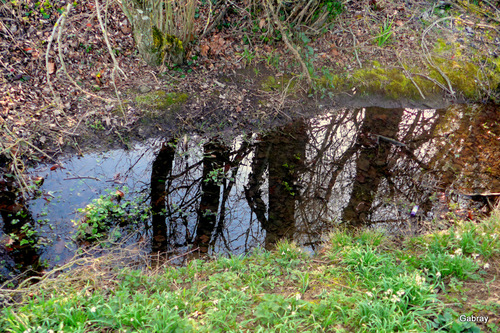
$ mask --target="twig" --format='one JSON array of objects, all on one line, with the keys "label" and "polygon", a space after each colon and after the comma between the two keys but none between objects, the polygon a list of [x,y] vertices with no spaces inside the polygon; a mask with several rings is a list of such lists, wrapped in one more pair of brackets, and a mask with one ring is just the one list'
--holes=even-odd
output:
[{"label": "twig", "polygon": [[[444,88],[444,90],[454,97],[455,93],[453,89],[450,81],[446,74],[434,63],[431,57],[425,41],[425,37],[428,32],[432,29],[432,27],[441,22],[445,20],[452,19],[454,18],[452,17],[446,17],[439,19],[434,22],[428,27],[425,29],[422,35],[421,44],[425,58],[429,64],[429,65],[435,69],[436,69],[446,82],[448,86],[447,88]],[[441,85],[442,89],[445,86]]]},{"label": "twig", "polygon": [[112,82],[118,102],[120,106],[120,109],[124,118],[126,122],[128,122],[126,114],[122,103],[120,97],[116,84],[115,73],[117,69],[126,79],[128,77],[120,67],[113,53],[111,45],[109,41],[107,32],[104,24],[102,19],[99,4],[99,0],[95,0],[97,15],[100,27],[102,32],[106,43],[108,48],[108,51],[112,59],[113,63],[113,69],[111,75]]},{"label": "twig", "polygon": [[424,74],[418,73],[416,73],[414,74],[425,78],[432,82],[438,86],[445,91],[448,91],[446,87],[443,84],[436,80]]},{"label": "twig", "polygon": [[80,87],[69,74],[66,68],[62,52],[61,41],[62,31],[67,17],[72,8],[72,4],[69,4],[65,12],[63,13],[59,28],[57,41],[58,43],[58,51],[59,59],[61,63],[61,67],[69,80],[76,88],[85,94],[96,98],[106,102],[115,102],[115,100],[111,99],[104,98],[95,94],[89,92]]},{"label": "twig", "polygon": [[[206,34],[207,29],[210,23],[210,20],[212,16],[212,1],[209,1],[209,9],[208,14],[207,21],[205,25],[205,27],[201,36],[204,37]],[[201,37],[200,40],[202,39]]]},{"label": "twig", "polygon": [[225,15],[229,7],[226,3],[225,6],[221,11],[214,21],[212,23],[203,33],[200,37],[199,40],[203,40],[205,36],[209,34],[217,25],[220,21]]},{"label": "twig", "polygon": [[85,179],[89,179],[94,180],[101,181],[101,179],[95,177],[89,176],[76,176],[74,177],[65,178],[62,180],[72,180],[79,179],[77,180]]},{"label": "twig", "polygon": [[398,61],[402,68],[403,72],[408,79],[412,82],[419,92],[420,96],[424,99],[426,99],[425,96],[418,85],[417,84],[412,77],[412,76],[406,69],[402,63],[400,57],[400,55],[396,53],[396,54]]},{"label": "twig", "polygon": [[271,21],[271,16],[279,30],[281,34],[284,41],[288,48],[299,62],[301,64],[303,72],[306,78],[308,86],[312,88],[312,80],[307,67],[297,50],[292,44],[289,40],[285,30],[275,11],[271,0],[265,0],[268,6],[268,10],[267,15]]},{"label": "twig", "polygon": [[349,31],[350,31],[353,37],[353,44],[355,56],[360,68],[362,68],[362,65],[359,59],[357,50],[356,46],[357,42],[356,37],[351,28],[352,27],[349,27]]},{"label": "twig", "polygon": [[57,103],[60,110],[63,111],[63,106],[62,101],[59,95],[55,92],[54,88],[50,79],[49,62],[49,52],[51,48],[55,35],[57,28],[61,29],[60,24],[69,12],[71,8],[69,8],[73,5],[70,2],[66,8],[66,9],[59,18],[55,24],[50,37],[48,43],[45,56],[46,72],[46,80],[49,87]]}]

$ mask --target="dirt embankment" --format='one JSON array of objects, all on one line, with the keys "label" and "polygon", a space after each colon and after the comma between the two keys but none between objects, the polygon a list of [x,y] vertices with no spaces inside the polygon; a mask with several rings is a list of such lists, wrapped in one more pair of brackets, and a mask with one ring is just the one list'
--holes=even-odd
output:
[{"label": "dirt embankment", "polygon": [[[427,1],[367,1],[346,1],[332,10],[323,25],[314,29],[300,24],[289,31],[290,41],[301,56],[314,83],[314,88],[305,86],[301,64],[281,39],[266,15],[252,2],[210,5],[200,3],[196,15],[196,37],[189,46],[184,64],[179,66],[155,68],[146,65],[136,51],[131,26],[117,3],[109,2],[103,14],[111,47],[121,70],[116,72],[115,88],[112,77],[113,65],[99,22],[94,1],[75,2],[66,20],[60,20],[64,8],[48,1],[37,3],[29,1],[10,2],[1,5],[0,55],[2,80],[0,95],[0,152],[21,169],[23,158],[49,159],[66,150],[82,152],[88,149],[116,144],[127,145],[134,140],[188,130],[206,133],[228,133],[263,129],[274,124],[320,112],[325,108],[366,106],[438,108],[456,102],[498,100],[500,76],[500,11],[488,2],[456,1],[445,3],[431,3]],[[53,29],[59,19],[59,29]]]}]

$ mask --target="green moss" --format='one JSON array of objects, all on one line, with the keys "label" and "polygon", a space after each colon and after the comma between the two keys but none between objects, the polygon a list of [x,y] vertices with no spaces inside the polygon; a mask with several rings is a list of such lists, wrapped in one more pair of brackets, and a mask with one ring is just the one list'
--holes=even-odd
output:
[{"label": "green moss", "polygon": [[[452,87],[455,91],[462,94],[468,98],[478,98],[481,94],[481,90],[478,83],[481,74],[478,67],[471,62],[459,61],[438,58],[433,60],[434,62],[449,80]],[[447,83],[441,74],[433,67],[429,67],[430,73],[430,77],[447,86]]]},{"label": "green moss", "polygon": [[184,57],[184,47],[182,41],[174,35],[166,34],[162,33],[156,26],[152,26],[152,31],[153,43],[152,52],[158,55],[156,62],[156,65],[161,65],[166,58],[170,58],[174,64],[182,64]]},{"label": "green moss", "polygon": [[166,110],[171,106],[175,104],[182,104],[188,99],[188,95],[184,93],[178,93],[172,92],[168,93],[164,91],[159,90],[140,95],[135,98],[135,101],[142,106],[148,107],[160,110]]},{"label": "green moss", "polygon": [[[405,76],[401,69],[396,68],[388,69],[380,67],[380,63],[375,63],[372,68],[361,69],[354,72],[350,79],[352,86],[356,88],[359,93],[370,93],[383,94],[390,98],[395,99],[403,97],[412,98],[419,98],[420,94],[416,86],[410,79]],[[418,77],[413,77],[414,82],[417,84],[424,94],[432,92],[432,84],[428,81],[423,80]]]},{"label": "green moss", "polygon": [[287,89],[288,91],[292,91],[294,90],[296,81],[293,81],[291,76],[289,75],[285,75],[280,77],[269,76],[262,81],[261,84],[263,90],[268,92],[273,91],[283,91]]},{"label": "green moss", "polygon": [[336,75],[327,75],[329,76],[324,75],[317,79],[315,81],[317,85],[323,88],[329,89],[329,88],[342,91],[342,90],[346,90],[349,88],[345,85],[347,84],[345,78],[340,75],[334,74]]}]

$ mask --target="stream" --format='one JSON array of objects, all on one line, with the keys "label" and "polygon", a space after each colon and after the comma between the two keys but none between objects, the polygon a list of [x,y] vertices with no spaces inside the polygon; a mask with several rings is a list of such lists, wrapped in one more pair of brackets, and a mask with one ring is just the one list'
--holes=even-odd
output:
[{"label": "stream", "polygon": [[[90,246],[92,236],[102,232],[101,239],[119,241],[132,233],[125,243],[147,241],[146,251],[178,254],[197,248],[199,252],[213,254],[246,253],[258,246],[270,248],[282,237],[293,240],[312,253],[320,248],[326,232],[339,225],[351,228],[377,228],[394,235],[409,235],[449,227],[455,218],[473,218],[487,213],[499,196],[500,184],[500,110],[492,106],[472,105],[455,105],[443,110],[387,109],[377,107],[333,110],[311,119],[300,119],[283,126],[260,133],[237,135],[230,143],[216,136],[208,137],[187,133],[177,138],[159,138],[138,144],[129,150],[116,150],[60,159],[58,164],[42,164],[28,171],[29,177],[44,180],[30,200],[21,201],[14,185],[2,174],[0,185],[0,282],[12,279],[16,275],[29,270],[37,274],[68,262],[80,248]],[[100,217],[107,227],[94,232],[89,223]],[[121,209],[120,213],[110,213],[111,206]],[[86,222],[88,227],[77,227]]]}]

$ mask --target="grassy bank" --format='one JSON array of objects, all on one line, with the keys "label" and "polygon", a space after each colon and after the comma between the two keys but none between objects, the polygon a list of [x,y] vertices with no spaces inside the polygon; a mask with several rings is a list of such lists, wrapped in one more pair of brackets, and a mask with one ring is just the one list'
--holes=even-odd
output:
[{"label": "grassy bank", "polygon": [[[490,218],[480,222],[457,222],[451,229],[432,234],[403,239],[390,238],[379,232],[365,231],[353,236],[341,230],[328,235],[321,254],[310,256],[292,243],[281,242],[273,252],[258,250],[247,256],[220,257],[212,260],[191,260],[186,267],[178,268],[165,266],[155,269],[120,268],[119,258],[104,258],[53,278],[20,292],[22,301],[1,310],[0,330],[8,332],[195,332],[271,332],[391,332],[395,331],[416,332],[498,332],[500,305],[497,299],[500,285],[496,279],[500,249],[500,210],[496,209]],[[488,324],[459,321],[471,317],[488,317]],[[12,294],[2,290],[2,297]]]}]

